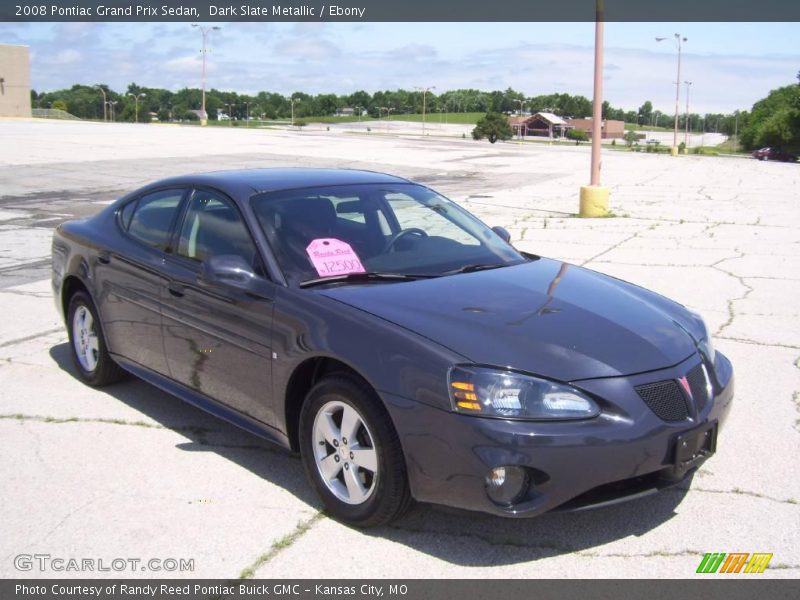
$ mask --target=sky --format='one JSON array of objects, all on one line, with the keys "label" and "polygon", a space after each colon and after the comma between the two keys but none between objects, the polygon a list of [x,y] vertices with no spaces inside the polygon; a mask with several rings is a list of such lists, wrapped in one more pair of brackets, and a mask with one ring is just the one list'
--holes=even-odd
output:
[{"label": "sky", "polygon": [[[211,33],[208,58],[208,87],[245,93],[263,91],[347,94],[360,89],[372,92],[376,90],[436,86],[435,93],[458,88],[475,88],[487,91],[511,87],[530,96],[558,92],[592,96],[594,23],[308,23],[221,23],[222,30]],[[800,23],[605,23],[604,98],[614,106],[633,110],[649,99],[659,111],[674,112],[677,54],[673,34],[677,32],[688,39],[683,48],[681,81],[691,81],[690,111],[700,113],[746,109],[777,87],[795,83],[800,66]],[[187,23],[0,23],[0,42],[31,46],[31,87],[41,92],[81,84],[104,83],[121,92],[130,84],[171,89],[200,86],[201,34]],[[657,44],[655,36],[671,37]],[[681,86],[682,111],[686,87]]]}]

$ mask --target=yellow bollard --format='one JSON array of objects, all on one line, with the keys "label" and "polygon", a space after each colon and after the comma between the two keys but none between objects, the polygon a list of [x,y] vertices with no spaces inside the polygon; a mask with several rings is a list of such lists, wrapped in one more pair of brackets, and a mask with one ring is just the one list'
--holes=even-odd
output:
[{"label": "yellow bollard", "polygon": [[580,187],[580,208],[579,217],[604,217],[608,215],[609,188],[601,186],[593,186],[589,185]]},{"label": "yellow bollard", "polygon": [[200,119],[200,125],[203,126],[207,126],[208,121],[206,120],[208,119]]},{"label": "yellow bollard", "polygon": [[678,148],[674,146],[671,149],[670,154],[671,152],[671,156],[678,156]]}]

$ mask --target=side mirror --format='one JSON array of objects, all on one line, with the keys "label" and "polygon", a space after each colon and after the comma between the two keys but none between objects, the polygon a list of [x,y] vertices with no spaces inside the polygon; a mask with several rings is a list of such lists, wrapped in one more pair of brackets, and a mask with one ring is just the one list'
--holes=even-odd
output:
[{"label": "side mirror", "polygon": [[215,286],[232,288],[240,290],[250,294],[266,298],[271,296],[265,292],[267,288],[265,281],[256,275],[251,265],[239,255],[220,255],[211,257],[201,263],[201,268],[198,278],[198,283],[205,286]]},{"label": "side mirror", "polygon": [[499,237],[505,241],[505,242],[510,244],[511,240],[511,236],[509,232],[503,227],[499,226],[494,226],[496,227],[492,227],[492,231],[496,233]]}]

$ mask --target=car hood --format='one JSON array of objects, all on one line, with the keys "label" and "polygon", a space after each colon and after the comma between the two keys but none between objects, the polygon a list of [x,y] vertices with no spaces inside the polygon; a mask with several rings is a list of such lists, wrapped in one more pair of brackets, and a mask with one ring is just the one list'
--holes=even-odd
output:
[{"label": "car hood", "polygon": [[319,290],[323,295],[377,316],[439,343],[477,364],[502,366],[565,381],[626,375],[664,368],[678,364],[697,350],[689,331],[697,331],[697,324],[684,307],[663,297],[628,283],[576,266],[548,259],[539,259],[520,265],[403,283],[351,285]]}]

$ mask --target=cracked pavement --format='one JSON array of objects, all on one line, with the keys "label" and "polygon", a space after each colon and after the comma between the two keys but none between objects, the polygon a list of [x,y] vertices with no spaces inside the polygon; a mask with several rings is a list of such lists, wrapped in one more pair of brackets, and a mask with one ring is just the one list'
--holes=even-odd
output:
[{"label": "cracked pavement", "polygon": [[[613,219],[575,219],[579,188],[588,177],[589,153],[585,147],[480,143],[454,138],[348,134],[309,126],[303,132],[0,120],[0,302],[6,317],[0,325],[0,474],[5,486],[0,511],[0,576],[78,576],[82,573],[20,572],[13,567],[14,555],[44,553],[67,558],[193,558],[196,571],[168,575],[210,577],[503,577],[691,577],[705,552],[773,552],[765,577],[800,577],[800,362],[800,166],[721,157],[604,153],[603,182],[610,187]],[[736,399],[729,421],[721,432],[717,454],[703,466],[688,489],[676,489],[616,507],[515,521],[420,506],[394,525],[364,532],[345,527],[323,515],[297,458],[134,379],[99,391],[84,386],[73,375],[64,330],[54,309],[48,281],[51,228],[67,219],[91,214],[122,193],[161,176],[211,169],[294,165],[368,168],[410,177],[440,190],[491,224],[505,226],[520,249],[585,266],[654,289],[704,314],[718,348],[729,356],[736,371]],[[160,573],[124,571],[91,575],[153,577]],[[321,561],[334,542],[338,561]]]}]

